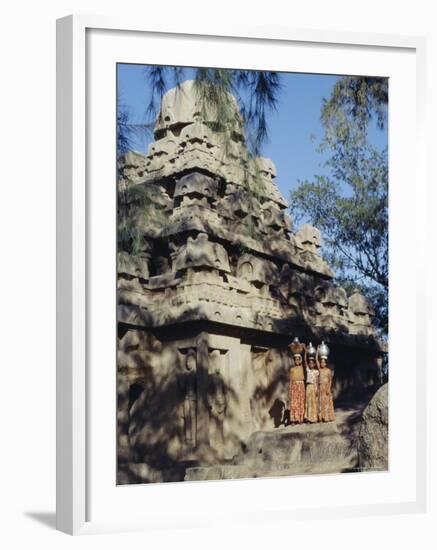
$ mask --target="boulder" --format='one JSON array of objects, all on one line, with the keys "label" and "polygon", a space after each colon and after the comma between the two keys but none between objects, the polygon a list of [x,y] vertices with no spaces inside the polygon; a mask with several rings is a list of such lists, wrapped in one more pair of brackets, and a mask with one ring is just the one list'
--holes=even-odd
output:
[{"label": "boulder", "polygon": [[385,384],[379,388],[370,401],[364,411],[358,439],[358,449],[359,465],[361,470],[388,470],[388,384]]}]

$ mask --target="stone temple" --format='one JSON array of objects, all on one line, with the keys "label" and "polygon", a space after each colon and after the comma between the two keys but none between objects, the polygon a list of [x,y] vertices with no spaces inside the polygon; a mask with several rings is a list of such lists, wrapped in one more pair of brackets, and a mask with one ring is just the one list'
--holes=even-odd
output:
[{"label": "stone temple", "polygon": [[[333,283],[333,273],[320,254],[322,238],[318,229],[306,224],[295,230],[287,213],[287,202],[275,184],[276,170],[271,159],[251,157],[245,149],[242,123],[234,97],[228,96],[237,122],[229,133],[217,126],[212,108],[201,105],[193,81],[187,81],[164,94],[148,154],[128,153],[119,160],[118,201],[119,220],[118,265],[117,455],[119,483],[217,478],[214,468],[235,468],[227,477],[243,477],[251,474],[248,469],[238,470],[239,458],[249,449],[254,439],[284,436],[283,422],[288,408],[288,389],[290,358],[286,347],[296,335],[304,342],[327,342],[331,350],[330,365],[334,370],[334,398],[336,403],[364,394],[368,388],[380,385],[383,350],[372,325],[372,310],[359,291],[348,296],[345,290]],[[263,472],[272,474],[279,469],[265,464]],[[279,444],[276,460],[286,464]],[[284,469],[285,473],[303,471],[297,464],[295,469]],[[314,427],[300,426],[301,432]]]}]

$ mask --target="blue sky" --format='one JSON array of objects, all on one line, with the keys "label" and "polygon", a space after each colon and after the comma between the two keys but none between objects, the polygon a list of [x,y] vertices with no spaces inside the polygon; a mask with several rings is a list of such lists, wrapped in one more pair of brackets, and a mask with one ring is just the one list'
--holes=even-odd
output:
[{"label": "blue sky", "polygon": [[[277,175],[276,182],[284,195],[288,200],[290,190],[296,187],[300,181],[313,178],[315,174],[322,175],[327,173],[323,165],[323,156],[317,152],[317,147],[323,135],[323,128],[320,122],[320,112],[323,98],[328,99],[338,76],[295,73],[281,73],[282,90],[279,94],[277,112],[271,112],[268,119],[269,139],[263,147],[262,155],[271,158],[277,167]],[[141,123],[146,121],[146,110],[150,96],[144,65],[118,64],[118,87],[119,101],[127,107],[131,122]],[[376,146],[383,147],[387,145],[387,133],[373,126],[369,127],[369,138]],[[136,139],[133,145],[137,151],[145,152],[153,137],[149,135]],[[193,70],[186,70],[186,78],[193,78]]]}]

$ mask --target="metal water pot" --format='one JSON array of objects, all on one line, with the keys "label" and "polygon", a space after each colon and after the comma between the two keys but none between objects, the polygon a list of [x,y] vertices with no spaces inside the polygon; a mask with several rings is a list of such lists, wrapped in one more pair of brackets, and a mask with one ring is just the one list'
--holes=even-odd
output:
[{"label": "metal water pot", "polygon": [[329,355],[330,351],[328,346],[322,340],[322,342],[319,348],[319,356],[322,357],[327,358]]},{"label": "metal water pot", "polygon": [[315,356],[316,354],[316,350],[312,343],[310,342],[307,349],[307,355],[310,356]]}]

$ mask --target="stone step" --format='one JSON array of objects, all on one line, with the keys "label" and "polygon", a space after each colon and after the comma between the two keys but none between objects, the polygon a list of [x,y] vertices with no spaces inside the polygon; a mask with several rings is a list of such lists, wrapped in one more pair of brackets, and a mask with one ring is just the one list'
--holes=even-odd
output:
[{"label": "stone step", "polygon": [[243,462],[260,464],[267,463],[284,463],[297,460],[298,456],[302,454],[318,454],[323,453],[329,456],[341,447],[347,446],[345,440],[340,434],[335,424],[325,425],[309,425],[280,429],[273,431],[259,431],[252,434],[242,451],[233,458],[233,464],[239,464]]},{"label": "stone step", "polygon": [[188,468],[183,481],[231,480],[232,479],[249,479],[263,477],[275,477],[305,475],[317,475],[360,471],[356,464],[356,460],[352,457],[351,460],[331,463],[324,463],[322,467],[317,468],[301,465],[280,464],[260,466],[255,467],[243,464]]},{"label": "stone step", "polygon": [[355,432],[347,429],[347,422],[349,415],[339,416],[337,422],[330,423],[304,424],[253,433],[242,450],[227,464],[212,466],[202,466],[187,468],[185,476],[185,481],[220,479],[230,479],[287,476],[294,475],[335,473],[355,471],[358,469],[358,461]]}]

